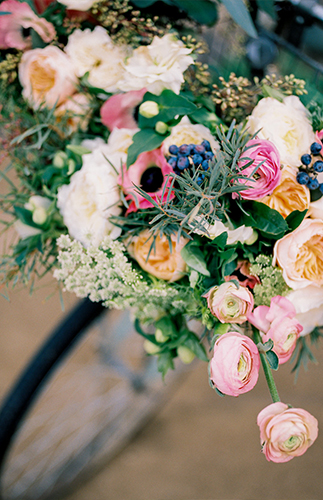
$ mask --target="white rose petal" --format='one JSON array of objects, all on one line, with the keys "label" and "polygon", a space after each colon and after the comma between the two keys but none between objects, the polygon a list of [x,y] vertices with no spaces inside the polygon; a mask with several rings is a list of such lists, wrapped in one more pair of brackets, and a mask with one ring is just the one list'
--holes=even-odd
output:
[{"label": "white rose petal", "polygon": [[183,73],[194,61],[190,55],[191,49],[186,48],[184,44],[173,35],[169,34],[160,38],[155,36],[152,43],[148,46],[141,46],[133,51],[132,55],[126,62],[124,75],[118,86],[120,90],[125,91],[140,90],[144,88],[148,91],[158,95],[165,89],[169,89],[178,94],[182,83],[184,82]]},{"label": "white rose petal", "polygon": [[97,0],[56,0],[60,3],[64,5],[69,9],[71,9],[81,11],[88,11]]},{"label": "white rose petal", "polygon": [[92,32],[90,29],[80,30],[75,30],[69,37],[65,50],[72,62],[74,70],[78,77],[82,77],[85,73],[89,72],[88,82],[95,87],[101,88],[109,92],[116,92],[118,89],[118,83],[124,72],[123,63],[127,54],[126,48],[114,45],[107,31],[102,26],[96,26]]},{"label": "white rose petal", "polygon": [[280,154],[281,162],[284,166],[299,167],[301,163],[300,158],[304,153],[308,153],[311,143],[315,141],[315,136],[309,118],[309,113],[297,96],[288,96],[281,102],[271,97],[261,99],[248,119],[248,128],[251,134],[258,133],[258,138],[269,140],[276,146]]},{"label": "white rose petal", "polygon": [[296,309],[296,317],[297,319],[303,327],[303,331],[301,332],[301,336],[309,334],[315,327],[323,325],[323,287],[317,287],[310,285],[308,287],[290,292],[287,296]]}]

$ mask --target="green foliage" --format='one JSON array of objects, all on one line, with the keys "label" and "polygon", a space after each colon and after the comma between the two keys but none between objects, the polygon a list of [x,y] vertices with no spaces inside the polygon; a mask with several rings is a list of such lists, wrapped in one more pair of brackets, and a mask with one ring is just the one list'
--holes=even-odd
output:
[{"label": "green foliage", "polygon": [[221,1],[233,19],[247,34],[253,38],[257,38],[257,33],[253,23],[249,12],[243,0],[221,0]]},{"label": "green foliage", "polygon": [[255,302],[255,306],[262,305],[270,306],[271,299],[277,295],[285,296],[289,290],[288,286],[287,286],[283,277],[282,272],[279,268],[272,266],[272,261],[271,257],[264,255],[258,255],[250,267],[250,273],[260,278],[261,284],[257,284],[253,289]]},{"label": "green foliage", "polygon": [[280,214],[276,210],[272,209],[263,203],[255,202],[248,202],[243,204],[243,210],[242,221],[246,226],[250,226],[262,232],[267,236],[277,239],[280,239],[288,229],[288,224]]},{"label": "green foliage", "polygon": [[323,103],[321,102],[317,102],[311,101],[308,106],[309,112],[311,113],[312,123],[312,124],[314,131],[321,131],[323,128]]},{"label": "green foliage", "polygon": [[317,361],[311,350],[311,346],[317,346],[319,341],[323,336],[322,327],[316,327],[311,333],[305,336],[301,336],[297,341],[296,347],[293,354],[291,359],[291,363],[295,363],[292,372],[295,372],[295,381],[297,380],[301,366],[303,365],[305,372],[308,368],[308,363],[311,362],[317,364]]}]

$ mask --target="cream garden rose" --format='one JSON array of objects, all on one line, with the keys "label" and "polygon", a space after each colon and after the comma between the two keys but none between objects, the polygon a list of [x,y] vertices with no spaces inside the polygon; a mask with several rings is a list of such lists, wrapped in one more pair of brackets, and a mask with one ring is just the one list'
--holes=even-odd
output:
[{"label": "cream garden rose", "polygon": [[153,241],[151,234],[148,230],[143,230],[138,236],[134,237],[128,247],[129,254],[137,261],[141,268],[150,274],[160,279],[172,282],[176,281],[183,277],[186,270],[186,264],[181,256],[180,252],[189,240],[181,236],[179,242],[177,242],[177,235],[171,234],[171,247],[166,235],[156,237],[155,244],[155,248],[149,253]]},{"label": "cream garden rose", "polygon": [[97,0],[56,0],[60,3],[64,5],[69,9],[71,9],[81,11],[86,11],[90,9],[95,2]]},{"label": "cream garden rose", "polygon": [[282,269],[284,279],[288,286],[295,290],[306,287],[310,285],[323,286],[323,220],[307,219],[301,223],[299,227],[276,242],[274,249],[274,258],[273,263],[279,265]]},{"label": "cream garden rose", "polygon": [[179,40],[173,34],[167,34],[160,38],[155,36],[152,43],[147,46],[141,46],[134,50],[125,65],[125,72],[118,85],[119,89],[125,92],[135,90],[140,90],[144,88],[148,91],[158,95],[165,89],[169,89],[178,94],[182,83],[184,82],[183,73],[194,61],[190,55],[191,51]]},{"label": "cream garden rose", "polygon": [[296,312],[296,318],[302,326],[303,329],[300,335],[303,336],[311,333],[314,328],[323,325],[323,286],[319,287],[312,285],[307,286],[307,287],[289,292],[286,298],[288,298],[295,308]]},{"label": "cream garden rose", "polygon": [[61,186],[58,191],[57,200],[57,205],[62,215],[70,235],[87,247],[91,244],[97,246],[108,233],[115,239],[120,235],[121,230],[110,222],[109,217],[113,215],[119,215],[121,211],[119,190],[117,184],[118,172],[110,164],[118,166],[120,157],[112,155],[107,144],[99,147],[89,154],[83,155],[83,164],[82,169],[72,175],[70,184]]},{"label": "cream garden rose", "polygon": [[214,152],[219,148],[219,144],[214,138],[211,133],[209,129],[203,125],[199,124],[192,124],[188,117],[184,116],[178,124],[172,128],[171,134],[167,137],[163,143],[162,148],[164,155],[169,155],[169,147],[174,144],[178,146],[185,144],[200,144],[204,140],[208,140],[210,143],[212,151]]},{"label": "cream garden rose", "polygon": [[108,34],[107,30],[100,26],[96,26],[93,32],[89,29],[82,30],[76,29],[69,37],[65,50],[66,54],[70,57],[75,72],[78,77],[82,77],[89,71],[88,82],[95,87],[101,88],[108,92],[116,92],[118,89],[118,83],[124,72],[124,68],[123,64],[128,52],[125,47],[115,45]]},{"label": "cream garden rose", "polygon": [[296,171],[288,167],[283,170],[280,182],[271,195],[265,197],[261,199],[257,200],[276,210],[285,218],[292,212],[296,210],[303,212],[302,211],[309,209],[310,205],[310,191],[306,186],[299,184],[296,180]]},{"label": "cream garden rose", "polygon": [[270,97],[261,99],[249,117],[248,122],[248,129],[251,134],[258,134],[258,138],[270,140],[279,151],[281,162],[283,166],[296,167],[300,166],[300,159],[303,154],[309,152],[309,147],[315,140],[315,135],[313,131],[308,112],[297,96],[287,96],[282,102]]},{"label": "cream garden rose", "polygon": [[67,98],[76,92],[76,86],[77,80],[70,61],[67,55],[57,47],[53,46],[48,46],[42,49],[36,49],[25,52],[22,57],[19,67],[19,79],[23,89],[22,95],[28,101],[32,108],[37,109],[44,106],[51,107],[62,104]]}]

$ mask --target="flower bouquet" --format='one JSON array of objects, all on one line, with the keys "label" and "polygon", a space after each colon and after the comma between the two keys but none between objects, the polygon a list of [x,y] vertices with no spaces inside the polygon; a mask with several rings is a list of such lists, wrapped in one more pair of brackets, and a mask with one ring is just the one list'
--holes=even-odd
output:
[{"label": "flower bouquet", "polygon": [[[1,206],[11,219],[4,221],[5,229],[13,225],[18,235],[2,258],[3,283],[33,282],[34,277],[52,270],[59,287],[113,308],[131,310],[147,354],[158,356],[158,368],[164,378],[177,356],[185,364],[197,357],[208,363],[210,384],[220,395],[238,396],[254,388],[262,364],[273,402],[258,414],[262,449],[268,461],[285,462],[304,453],[317,437],[317,420],[306,411],[281,402],[271,373],[294,356],[296,369],[312,355],[306,340],[316,341],[321,335],[319,328],[323,323],[323,144],[323,106],[315,102],[306,108],[299,97],[305,94],[304,83],[293,76],[282,78],[271,76],[255,83],[234,75],[213,85],[206,67],[196,60],[204,45],[185,32],[195,21],[173,22],[177,31],[161,18],[142,17],[126,2],[116,2],[113,12],[106,6],[112,2],[36,2],[40,12],[49,4],[41,18],[24,3],[7,0],[0,5],[0,45],[5,51],[0,67],[2,81],[9,83],[2,102],[2,120],[6,120],[2,136],[3,176],[9,187]],[[12,164],[20,183],[18,188],[9,176]],[[193,318],[203,326],[197,334],[190,325]],[[82,12],[69,10],[77,5]]]}]

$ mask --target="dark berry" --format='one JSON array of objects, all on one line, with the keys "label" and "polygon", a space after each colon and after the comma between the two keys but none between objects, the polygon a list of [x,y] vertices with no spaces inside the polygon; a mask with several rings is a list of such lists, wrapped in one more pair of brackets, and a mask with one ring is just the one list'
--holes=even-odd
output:
[{"label": "dark berry", "polygon": [[310,178],[310,179],[307,184],[307,186],[310,190],[314,190],[318,188],[319,186],[319,182],[317,178]]},{"label": "dark berry", "polygon": [[204,171],[205,169],[205,171],[208,170],[209,166],[209,164],[208,160],[203,160],[202,164],[201,165]]},{"label": "dark berry", "polygon": [[200,174],[197,179],[197,181],[196,181],[198,185],[201,185],[205,177],[205,176],[204,174]]},{"label": "dark berry", "polygon": [[181,170],[183,170],[189,167],[190,165],[188,158],[185,156],[183,156],[179,158],[177,162],[177,168]]},{"label": "dark berry", "polygon": [[200,165],[202,163],[203,159],[202,155],[198,154],[194,154],[192,157],[193,164],[196,166]]},{"label": "dark berry", "polygon": [[296,177],[296,179],[298,183],[306,186],[310,179],[309,175],[305,172],[299,172]]},{"label": "dark berry", "polygon": [[323,161],[319,160],[317,161],[313,164],[313,168],[315,172],[323,172]]},{"label": "dark berry", "polygon": [[205,147],[201,144],[199,145],[194,145],[194,150],[193,148],[194,153],[199,154],[204,154],[205,152]]},{"label": "dark berry", "polygon": [[174,145],[171,145],[169,148],[169,153],[175,155],[179,154],[178,153],[178,148],[179,150],[178,146]]},{"label": "dark berry", "polygon": [[172,157],[170,157],[167,161],[170,166],[174,169],[176,167],[178,158],[174,156]]},{"label": "dark berry", "polygon": [[319,189],[322,194],[323,194],[323,184],[322,182],[319,186]]},{"label": "dark berry", "polygon": [[302,164],[306,165],[306,166],[310,164],[312,159],[311,155],[309,154],[304,154],[303,156],[302,154],[301,160]]},{"label": "dark berry", "polygon": [[214,157],[214,153],[210,151],[207,151],[204,155],[205,160],[212,160]]},{"label": "dark berry", "polygon": [[313,143],[312,143],[310,147],[311,153],[315,155],[319,154],[322,148],[322,147],[319,143],[315,142]]},{"label": "dark berry", "polygon": [[191,147],[188,145],[184,144],[180,146],[178,150],[178,153],[183,156],[189,156],[191,152]]},{"label": "dark berry", "polygon": [[211,151],[211,146],[209,141],[207,140],[203,140],[201,144],[204,146],[206,151]]}]

